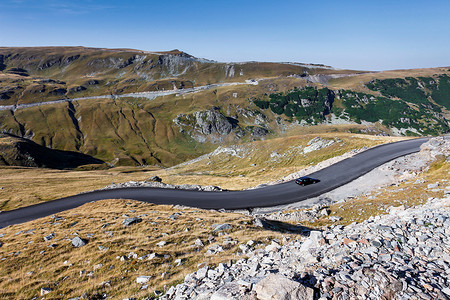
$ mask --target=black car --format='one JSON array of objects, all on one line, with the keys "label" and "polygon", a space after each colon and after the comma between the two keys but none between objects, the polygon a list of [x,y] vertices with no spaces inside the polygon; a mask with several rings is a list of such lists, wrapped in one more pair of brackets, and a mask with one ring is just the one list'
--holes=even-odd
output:
[{"label": "black car", "polygon": [[304,176],[295,180],[295,183],[303,186],[311,184],[314,184],[320,182],[320,180],[306,176]]}]

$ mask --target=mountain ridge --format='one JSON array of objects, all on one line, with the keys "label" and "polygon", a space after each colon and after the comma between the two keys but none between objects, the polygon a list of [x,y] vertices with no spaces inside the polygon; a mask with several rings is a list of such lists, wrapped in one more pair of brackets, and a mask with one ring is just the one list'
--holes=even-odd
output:
[{"label": "mountain ridge", "polygon": [[[78,151],[115,165],[148,165],[171,166],[212,151],[218,146],[277,137],[297,127],[328,124],[330,130],[340,130],[340,124],[351,124],[354,132],[396,135],[422,135],[446,133],[450,114],[446,106],[446,96],[436,92],[440,87],[427,83],[419,78],[446,78],[450,71],[444,68],[425,69],[405,71],[373,72],[331,69],[327,66],[318,64],[253,62],[233,63],[221,63],[197,58],[177,49],[159,52],[153,52],[130,49],[110,49],[75,47],[8,48],[2,47],[0,51],[0,105],[6,110],[0,111],[0,131],[31,139],[42,146],[69,151]],[[370,89],[370,83],[387,78],[401,78],[397,82],[404,82],[392,95],[383,95],[379,87]],[[412,90],[415,82],[424,83],[424,96],[417,102],[401,89]],[[377,102],[398,107],[390,115],[380,114],[376,110],[368,117],[364,111],[381,105]],[[328,88],[328,95],[340,95],[336,101],[329,96],[327,101],[319,93]],[[49,101],[50,105],[26,107]],[[153,96],[147,98],[144,92],[155,92]],[[403,80],[409,76],[413,76],[417,81]],[[417,124],[417,114],[424,115]],[[438,104],[431,95],[438,95]],[[393,121],[397,116],[402,122]],[[202,85],[211,88],[201,89]]]}]

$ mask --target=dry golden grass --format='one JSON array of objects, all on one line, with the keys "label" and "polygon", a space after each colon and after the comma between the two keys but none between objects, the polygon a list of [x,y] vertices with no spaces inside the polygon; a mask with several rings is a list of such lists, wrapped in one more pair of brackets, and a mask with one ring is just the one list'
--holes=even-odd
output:
[{"label": "dry golden grass", "polygon": [[[105,200],[88,204],[72,210],[63,212],[57,215],[61,220],[48,217],[26,223],[0,229],[2,247],[0,247],[0,299],[29,299],[39,296],[41,288],[52,288],[52,292],[44,297],[48,299],[66,299],[86,294],[92,299],[104,293],[115,299],[150,296],[157,290],[162,291],[166,287],[181,281],[187,273],[195,271],[201,263],[212,266],[235,259],[239,244],[252,240],[257,242],[256,248],[274,238],[282,240],[298,235],[265,230],[252,225],[251,218],[239,214],[223,213],[194,209],[180,209],[169,206],[158,206],[135,201],[119,200]],[[125,215],[142,217],[143,222],[127,227],[122,226]],[[78,248],[73,248],[70,241],[75,235],[88,240],[88,245]],[[224,252],[214,255],[207,255],[206,250],[213,244],[223,245]],[[136,278],[141,275],[152,276],[146,289],[141,289],[141,285],[136,283]],[[212,225],[226,223],[232,225],[232,229],[219,233],[213,231]],[[162,255],[151,260],[138,258],[150,253]],[[117,256],[128,256],[131,252],[136,253],[137,257],[122,261]],[[198,238],[204,243],[204,247],[196,247],[193,242]],[[56,234],[52,240],[45,242],[43,238],[52,233]],[[161,247],[155,245],[161,241],[166,241],[168,245]],[[182,259],[182,265],[174,264],[176,259]],[[174,220],[168,217],[176,213],[178,217]]]},{"label": "dry golden grass", "polygon": [[79,193],[101,188],[114,182],[124,182],[132,180],[143,180],[148,179],[150,172],[156,167],[148,167],[144,168],[136,167],[120,167],[107,170],[82,171],[60,170],[36,168],[16,167],[0,167],[0,206],[0,210],[9,210],[72,195]]}]

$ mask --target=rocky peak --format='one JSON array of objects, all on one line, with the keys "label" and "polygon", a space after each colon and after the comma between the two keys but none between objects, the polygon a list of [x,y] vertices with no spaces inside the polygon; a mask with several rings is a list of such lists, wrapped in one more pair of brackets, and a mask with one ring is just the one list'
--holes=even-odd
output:
[{"label": "rocky peak", "polygon": [[165,54],[168,55],[181,57],[188,58],[195,58],[195,57],[189,54],[178,49],[174,49],[166,52],[161,52],[161,54]]}]

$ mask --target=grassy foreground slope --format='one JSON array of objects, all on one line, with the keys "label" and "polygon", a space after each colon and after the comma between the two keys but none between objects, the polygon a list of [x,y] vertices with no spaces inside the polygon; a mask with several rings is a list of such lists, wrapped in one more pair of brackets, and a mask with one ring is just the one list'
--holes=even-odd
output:
[{"label": "grassy foreground slope", "polygon": [[[0,298],[15,299],[29,299],[40,296],[41,288],[48,288],[52,290],[44,299],[67,299],[84,295],[89,299],[102,299],[103,292],[116,299],[123,299],[132,295],[138,298],[154,295],[154,291],[163,292],[166,285],[172,285],[180,281],[200,264],[212,266],[232,260],[239,244],[252,240],[258,248],[264,240],[276,238],[282,239],[283,235],[278,232],[267,231],[252,225],[251,218],[237,214],[191,209],[179,209],[168,206],[157,206],[136,201],[116,200],[106,200],[84,205],[78,208],[53,216],[22,224],[0,229],[0,256],[2,267],[0,271]],[[70,242],[76,235],[88,241],[87,245],[75,249]],[[126,227],[122,223],[126,216],[142,218],[142,222]],[[213,224],[229,224],[231,228],[224,231],[214,231]],[[223,250],[217,254],[207,254],[207,249],[218,245]],[[139,276],[150,276],[146,286],[135,282]],[[55,237],[45,242],[44,237],[53,233]],[[161,247],[157,244],[161,242],[166,242]]]}]

